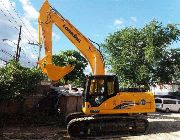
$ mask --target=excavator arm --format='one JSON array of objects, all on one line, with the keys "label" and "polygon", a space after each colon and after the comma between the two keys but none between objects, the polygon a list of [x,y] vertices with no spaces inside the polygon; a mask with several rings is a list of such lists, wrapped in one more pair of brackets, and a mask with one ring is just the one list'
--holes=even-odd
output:
[{"label": "excavator arm", "polygon": [[[39,65],[45,74],[51,79],[55,81],[56,81],[64,77],[64,76],[72,71],[74,67],[70,65],[68,65],[63,67],[59,67],[52,64],[52,25],[55,24],[83,55],[86,58],[90,65],[93,73],[93,75],[104,75],[104,63],[103,58],[101,54],[89,40],[80,32],[67,20],[55,9],[48,3],[48,0],[46,0],[42,6],[40,10],[40,13],[38,21],[39,25],[39,43],[44,42],[45,53],[45,57],[38,62]],[[42,37],[44,39],[41,39],[41,35]]]}]

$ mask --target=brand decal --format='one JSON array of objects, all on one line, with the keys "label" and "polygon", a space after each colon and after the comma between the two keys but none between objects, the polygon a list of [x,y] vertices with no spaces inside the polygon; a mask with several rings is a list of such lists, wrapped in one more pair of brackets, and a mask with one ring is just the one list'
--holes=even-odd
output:
[{"label": "brand decal", "polygon": [[78,36],[78,35],[71,31],[71,29],[70,29],[65,25],[63,25],[63,27],[67,32],[68,30],[69,35],[70,33],[71,35],[74,39],[80,43],[81,41]]},{"label": "brand decal", "polygon": [[129,108],[127,107],[138,105],[146,105],[146,104],[151,102],[146,102],[145,98],[144,100],[143,98],[140,102],[128,101],[121,101],[121,104],[118,105],[113,108],[116,109],[131,109]]}]

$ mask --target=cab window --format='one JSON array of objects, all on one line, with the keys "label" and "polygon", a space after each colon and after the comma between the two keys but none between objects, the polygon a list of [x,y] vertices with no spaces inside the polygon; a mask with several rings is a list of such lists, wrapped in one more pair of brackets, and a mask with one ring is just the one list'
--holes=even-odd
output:
[{"label": "cab window", "polygon": [[107,89],[108,95],[109,96],[110,96],[114,94],[115,93],[114,88],[114,81],[112,80],[110,81],[107,82],[107,87],[108,91]]},{"label": "cab window", "polygon": [[90,89],[89,95],[90,93],[90,95],[94,95],[103,94],[105,89],[104,84],[104,80],[100,79],[99,80],[95,79],[97,80],[91,80]]}]

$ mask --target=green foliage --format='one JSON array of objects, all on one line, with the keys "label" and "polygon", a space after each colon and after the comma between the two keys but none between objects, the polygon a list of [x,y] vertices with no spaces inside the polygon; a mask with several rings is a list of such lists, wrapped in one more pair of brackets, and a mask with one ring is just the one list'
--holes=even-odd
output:
[{"label": "green foliage", "polygon": [[84,57],[80,55],[80,53],[76,51],[72,50],[67,50],[69,51],[63,51],[59,53],[61,54],[57,55],[53,55],[53,63],[58,66],[64,66],[70,64],[74,66],[75,66],[74,70],[69,74],[64,77],[65,78],[60,81],[64,84],[66,83],[70,83],[73,84],[75,86],[84,86],[85,84],[85,76],[84,71],[88,63]]},{"label": "green foliage", "polygon": [[168,50],[169,45],[171,45],[174,41],[178,41],[180,36],[180,31],[176,25],[169,24],[166,26],[164,26],[160,23],[156,21],[152,21],[144,27],[145,28],[140,29],[129,27],[113,33],[109,35],[102,46],[105,56],[107,64],[111,67],[111,72],[112,72],[118,75],[122,84],[128,86],[135,87],[143,84],[147,86],[150,83],[158,82],[165,83],[171,82],[173,80],[177,80],[180,76],[180,64],[179,57],[180,53],[179,49],[174,49]]},{"label": "green foliage", "polygon": [[14,61],[10,61],[5,67],[1,68],[0,69],[0,99],[22,99],[28,95],[31,94],[32,91],[35,90],[36,86],[40,83],[40,81],[43,77],[42,72],[35,68],[31,69],[27,68],[21,66],[19,62]]}]

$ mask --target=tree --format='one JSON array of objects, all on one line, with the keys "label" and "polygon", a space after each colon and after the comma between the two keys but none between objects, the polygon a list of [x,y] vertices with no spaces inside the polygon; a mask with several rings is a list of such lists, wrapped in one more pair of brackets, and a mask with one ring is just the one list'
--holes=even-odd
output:
[{"label": "tree", "polygon": [[35,68],[29,69],[31,68],[26,68],[21,66],[19,62],[15,61],[10,61],[5,67],[1,68],[0,69],[0,99],[6,100],[13,99],[23,99],[27,96],[31,94],[36,88],[38,84],[39,84],[43,77],[43,75],[41,71]]},{"label": "tree", "polygon": [[80,55],[80,53],[74,50],[69,50],[67,51],[63,51],[58,55],[53,55],[53,63],[58,66],[64,66],[70,64],[74,66],[75,66],[74,70],[63,78],[65,84],[66,83],[70,83],[76,86],[84,86],[85,84],[85,76],[84,71],[88,63],[84,57]]},{"label": "tree", "polygon": [[156,62],[157,67],[156,68],[154,72],[153,79],[154,77],[154,81],[156,81],[160,83],[161,83],[178,82],[180,79],[180,49],[176,48],[177,49],[172,49],[168,50],[163,53],[161,61]]},{"label": "tree", "polygon": [[159,82],[163,83],[167,83],[179,78],[180,72],[180,68],[179,57],[180,53],[178,49],[173,49],[169,50],[169,45],[171,45],[174,41],[178,41],[180,36],[180,31],[177,26],[172,24],[168,24],[167,26],[163,26],[162,24],[157,21],[152,21],[144,27],[140,29],[129,27],[113,33],[108,36],[104,44],[102,44],[104,54],[106,55],[106,59],[107,65],[110,65],[111,71],[119,76],[120,80],[123,85],[135,87],[135,86],[143,84],[147,86],[150,83]]}]

